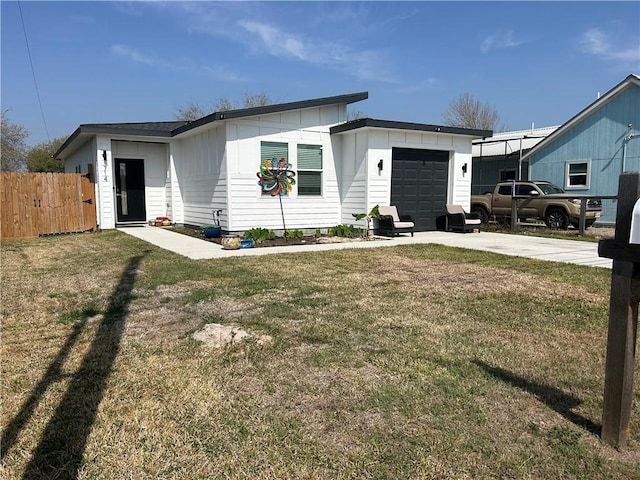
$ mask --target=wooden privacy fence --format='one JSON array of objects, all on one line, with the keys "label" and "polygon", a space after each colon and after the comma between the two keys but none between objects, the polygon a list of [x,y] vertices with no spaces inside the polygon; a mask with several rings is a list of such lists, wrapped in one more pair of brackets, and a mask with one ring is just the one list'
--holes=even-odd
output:
[{"label": "wooden privacy fence", "polygon": [[96,229],[96,210],[94,185],[87,175],[67,173],[34,173],[0,172],[0,239],[27,238],[50,234],[81,232]]}]

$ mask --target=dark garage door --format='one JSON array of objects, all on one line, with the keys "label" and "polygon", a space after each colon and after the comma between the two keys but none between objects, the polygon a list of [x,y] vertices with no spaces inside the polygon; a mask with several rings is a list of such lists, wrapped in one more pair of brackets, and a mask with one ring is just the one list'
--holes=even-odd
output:
[{"label": "dark garage door", "polygon": [[447,194],[449,152],[422,149],[392,148],[392,157],[391,205],[395,205],[400,215],[407,214],[412,216],[416,225],[416,231],[437,230],[436,219],[443,215]]}]

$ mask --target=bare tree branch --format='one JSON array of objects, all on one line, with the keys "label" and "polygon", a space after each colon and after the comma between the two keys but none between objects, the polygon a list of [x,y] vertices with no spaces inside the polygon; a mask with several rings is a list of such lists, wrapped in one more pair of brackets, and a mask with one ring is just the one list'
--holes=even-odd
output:
[{"label": "bare tree branch", "polygon": [[252,94],[246,93],[241,104],[235,103],[227,97],[219,97],[213,105],[213,109],[200,104],[192,102],[184,106],[179,106],[173,117],[177,120],[194,121],[207,115],[214,112],[219,112],[232,110],[240,108],[249,108],[269,105],[273,103],[267,93]]},{"label": "bare tree branch", "polygon": [[476,100],[470,93],[464,93],[450,103],[442,118],[445,125],[450,126],[466,128],[489,130],[496,130],[498,124],[500,119],[498,113],[492,106],[487,103],[482,104],[479,100]]}]

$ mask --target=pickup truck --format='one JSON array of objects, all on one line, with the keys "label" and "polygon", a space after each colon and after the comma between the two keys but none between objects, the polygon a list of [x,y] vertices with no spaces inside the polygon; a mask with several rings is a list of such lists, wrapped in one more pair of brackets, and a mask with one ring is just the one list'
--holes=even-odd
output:
[{"label": "pickup truck", "polygon": [[[498,183],[492,193],[471,196],[471,210],[486,224],[493,215],[497,218],[511,218],[512,191],[515,190],[516,197],[527,197],[517,199],[517,210],[519,219],[535,218],[543,220],[549,228],[558,229],[567,229],[570,224],[576,227],[579,225],[581,200],[570,194],[565,192],[559,187],[549,182],[543,181],[514,181]],[[602,202],[598,199],[588,199],[585,214],[585,228],[589,227],[602,215]]]}]

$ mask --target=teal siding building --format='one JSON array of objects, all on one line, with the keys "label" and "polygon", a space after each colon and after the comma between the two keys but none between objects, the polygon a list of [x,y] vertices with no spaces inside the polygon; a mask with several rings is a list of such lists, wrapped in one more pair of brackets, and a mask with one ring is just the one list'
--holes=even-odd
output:
[{"label": "teal siding building", "polygon": [[532,125],[532,129],[496,133],[491,138],[473,140],[473,153],[472,195],[481,194],[493,191],[495,185],[499,182],[511,180],[529,180],[529,161],[523,159],[525,154],[545,138],[556,130],[559,126],[536,128]]},{"label": "teal siding building", "polygon": [[[632,74],[564,124],[529,151],[522,159],[529,164],[529,178],[549,180],[569,192],[588,195],[617,195],[619,175],[626,171],[640,171],[640,76]],[[603,216],[598,223],[607,224],[615,222],[616,208],[616,200],[603,200]]]}]

